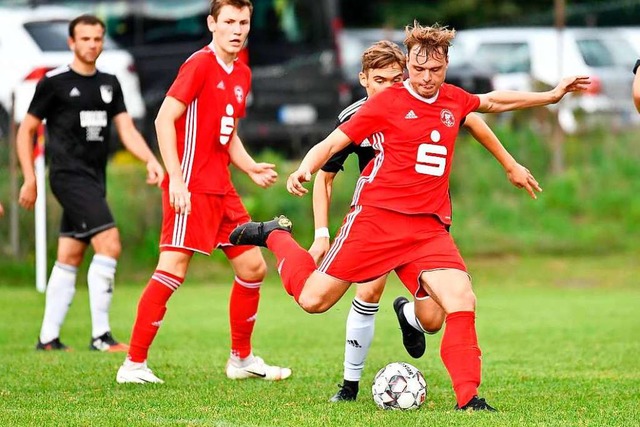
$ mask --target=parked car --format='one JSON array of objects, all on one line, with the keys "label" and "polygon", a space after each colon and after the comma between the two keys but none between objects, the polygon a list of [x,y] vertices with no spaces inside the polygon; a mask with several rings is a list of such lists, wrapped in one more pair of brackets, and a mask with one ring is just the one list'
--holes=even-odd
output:
[{"label": "parked car", "polygon": [[[67,46],[68,27],[69,21],[79,14],[70,9],[59,7],[43,7],[34,8],[0,8],[0,134],[7,135],[12,95],[15,95],[13,119],[17,122],[21,122],[25,115],[34,93],[37,82],[48,71],[71,62],[73,55]],[[117,75],[123,90],[125,103],[129,112],[134,119],[142,119],[146,113],[132,56],[126,51],[121,49],[108,37],[105,41],[105,48],[97,63],[98,69]]]},{"label": "parked car", "polygon": [[[339,41],[344,79],[349,83],[353,101],[366,95],[365,90],[361,86],[358,79],[358,74],[361,70],[361,58],[363,51],[376,42],[382,40],[389,40],[399,45],[405,51],[404,44],[405,32],[401,30],[377,29],[353,29],[347,28],[342,31],[339,37]],[[488,70],[467,61],[460,55],[450,62],[447,72],[446,81],[461,87],[471,93],[485,93],[493,90],[492,73]],[[453,58],[454,49],[450,49],[450,57]]]},{"label": "parked car", "polygon": [[561,124],[566,131],[573,132],[581,126],[576,117],[584,116],[586,125],[604,118],[604,123],[624,125],[633,122],[635,114],[629,93],[633,76],[629,71],[636,58],[628,53],[634,50],[627,40],[616,30],[609,28],[567,28],[560,32],[553,28],[490,28],[459,31],[455,46],[463,51],[465,56],[474,58],[474,62],[485,64],[495,70],[494,83],[496,89],[525,90],[539,90],[543,87],[553,87],[566,75],[589,75],[592,82],[587,91],[582,94],[568,97],[559,104]]}]

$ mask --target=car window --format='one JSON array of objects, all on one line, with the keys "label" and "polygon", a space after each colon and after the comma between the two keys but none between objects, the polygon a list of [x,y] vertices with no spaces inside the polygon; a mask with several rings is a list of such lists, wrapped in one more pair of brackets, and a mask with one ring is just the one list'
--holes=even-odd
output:
[{"label": "car window", "polygon": [[[69,21],[62,20],[60,21],[47,21],[29,22],[24,24],[24,28],[43,52],[64,51],[69,51],[67,43]],[[113,41],[105,36],[104,50],[113,49],[115,46]]]},{"label": "car window", "polygon": [[634,50],[629,43],[623,39],[610,40],[590,39],[583,39],[577,41],[578,48],[587,65],[593,67],[612,67],[616,66],[627,67],[633,62],[632,57],[629,52]]},{"label": "car window", "polygon": [[531,68],[530,57],[530,51],[528,43],[524,42],[494,43],[480,43],[476,55],[473,61],[483,66],[494,70],[500,73],[505,73],[530,72]]}]

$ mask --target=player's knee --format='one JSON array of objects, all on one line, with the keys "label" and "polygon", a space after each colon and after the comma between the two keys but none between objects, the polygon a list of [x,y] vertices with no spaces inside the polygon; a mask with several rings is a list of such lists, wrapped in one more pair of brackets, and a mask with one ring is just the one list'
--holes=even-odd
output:
[{"label": "player's knee", "polygon": [[267,271],[267,267],[266,263],[263,258],[259,258],[251,261],[246,264],[242,267],[242,272],[238,272],[243,279],[253,281],[259,281],[263,280],[266,275]]},{"label": "player's knee", "polygon": [[306,295],[303,292],[298,299],[298,303],[302,309],[308,313],[315,314],[323,313],[327,311],[330,307],[330,305],[323,301],[323,299],[318,296]]},{"label": "player's knee", "polygon": [[359,286],[356,292],[356,298],[361,301],[369,303],[377,303],[381,300],[382,290],[375,288],[368,287],[366,288],[363,286]]},{"label": "player's knee", "polygon": [[458,303],[461,307],[461,311],[475,311],[476,303],[476,297],[472,289],[470,287],[463,290],[457,295]]}]

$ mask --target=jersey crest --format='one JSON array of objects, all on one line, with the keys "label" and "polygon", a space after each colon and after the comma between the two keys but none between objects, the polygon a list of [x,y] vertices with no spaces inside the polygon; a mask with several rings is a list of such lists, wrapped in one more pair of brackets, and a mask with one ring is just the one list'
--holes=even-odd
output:
[{"label": "jersey crest", "polygon": [[441,120],[444,125],[448,127],[453,127],[455,124],[455,118],[453,114],[450,110],[446,109],[442,109],[440,115]]},{"label": "jersey crest", "polygon": [[113,87],[110,85],[101,85],[100,88],[100,92],[102,100],[107,104],[111,104],[113,97]]},{"label": "jersey crest", "polygon": [[237,101],[240,105],[243,101],[244,97],[244,91],[242,87],[238,85],[234,87],[234,93]]}]

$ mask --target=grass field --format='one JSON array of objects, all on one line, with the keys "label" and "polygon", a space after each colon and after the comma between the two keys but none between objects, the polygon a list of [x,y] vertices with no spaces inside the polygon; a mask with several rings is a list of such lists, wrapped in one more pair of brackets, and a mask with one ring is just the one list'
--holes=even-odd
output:
[{"label": "grass field", "polygon": [[[229,288],[225,282],[188,281],[173,298],[163,326],[150,355],[150,365],[167,384],[140,386],[115,384],[115,373],[124,356],[92,353],[87,348],[90,330],[86,287],[81,280],[63,332],[64,341],[76,349],[71,353],[37,353],[33,350],[43,310],[43,297],[30,287],[0,282],[0,425],[85,425],[141,426],[148,425],[229,426],[410,426],[414,425],[533,426],[640,426],[640,291],[638,284],[640,269],[635,255],[620,255],[601,258],[512,258],[468,260],[479,299],[477,324],[484,359],[482,395],[500,410],[499,414],[453,412],[454,395],[438,354],[441,334],[428,338],[427,355],[414,362],[405,354],[390,302],[404,290],[394,278],[388,285],[377,321],[376,335],[365,371],[358,401],[336,405],[327,402],[341,380],[344,326],[352,291],[327,314],[311,316],[301,311],[284,293],[274,276],[264,285],[259,320],[255,331],[254,348],[265,360],[290,366],[295,370],[291,379],[276,384],[255,380],[232,382],[222,372],[228,353],[227,301]],[[416,412],[389,412],[375,409],[368,387],[377,369],[392,361],[410,361],[423,371],[430,386],[426,403]],[[118,284],[112,312],[112,324],[116,337],[128,338],[142,284]]]}]

